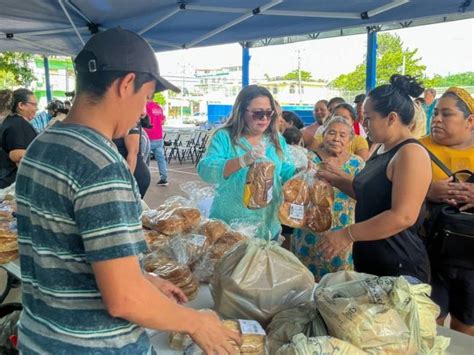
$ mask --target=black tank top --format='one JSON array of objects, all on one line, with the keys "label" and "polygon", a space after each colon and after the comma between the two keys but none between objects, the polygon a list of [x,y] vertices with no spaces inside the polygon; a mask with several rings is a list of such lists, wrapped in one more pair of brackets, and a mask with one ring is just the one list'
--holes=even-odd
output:
[{"label": "black tank top", "polygon": [[[353,258],[356,271],[382,276],[397,276],[406,275],[415,277],[424,282],[429,282],[430,269],[428,255],[423,242],[417,232],[422,224],[426,208],[423,204],[415,225],[388,238],[374,241],[361,241],[353,244]],[[354,178],[353,186],[357,202],[355,212],[356,222],[362,222],[391,209],[392,197],[392,183],[387,177],[387,168],[390,161],[404,145],[412,143],[421,144],[415,139],[407,139],[385,153],[379,154],[375,153],[366,163],[365,168]],[[412,182],[416,185],[416,179]]]}]

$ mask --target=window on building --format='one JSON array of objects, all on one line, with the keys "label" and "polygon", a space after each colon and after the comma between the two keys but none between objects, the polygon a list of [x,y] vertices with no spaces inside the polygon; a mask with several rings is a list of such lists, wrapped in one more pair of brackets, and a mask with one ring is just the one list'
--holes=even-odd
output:
[{"label": "window on building", "polygon": [[278,88],[277,87],[273,87],[272,89],[272,93],[275,94],[279,93],[278,92]]},{"label": "window on building", "polygon": [[296,90],[295,92],[295,85],[291,84],[293,85],[290,85],[290,91],[289,89],[290,94],[295,94]]}]

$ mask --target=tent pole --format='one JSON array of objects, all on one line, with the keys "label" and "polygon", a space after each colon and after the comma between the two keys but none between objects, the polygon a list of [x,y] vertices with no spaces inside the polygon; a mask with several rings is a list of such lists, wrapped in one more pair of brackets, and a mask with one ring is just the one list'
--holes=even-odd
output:
[{"label": "tent pole", "polygon": [[44,63],[45,81],[46,87],[46,91],[47,101],[48,103],[52,101],[52,94],[50,82],[50,76],[49,65],[49,61],[47,56],[45,56],[43,57]]},{"label": "tent pole", "polygon": [[367,46],[367,52],[366,75],[366,90],[367,92],[373,89],[376,85],[376,70],[377,48],[377,30],[374,28],[368,27]]},{"label": "tent pole", "polygon": [[242,87],[245,87],[249,85],[249,70],[250,58],[249,49],[246,45],[242,45]]}]

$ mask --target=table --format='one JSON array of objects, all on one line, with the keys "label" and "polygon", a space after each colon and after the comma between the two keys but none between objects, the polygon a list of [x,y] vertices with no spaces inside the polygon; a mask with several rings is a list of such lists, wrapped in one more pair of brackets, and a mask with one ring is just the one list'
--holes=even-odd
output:
[{"label": "table", "polygon": [[[451,355],[459,355],[474,354],[474,337],[472,337],[445,327],[438,326],[438,335],[445,336],[451,338],[451,342],[446,354]],[[184,353],[180,351],[171,350],[168,345],[168,333],[163,333],[161,332],[148,330],[148,332],[150,339],[158,354],[163,355],[181,355]],[[195,300],[189,303],[188,306],[195,309],[213,308],[214,304],[210,292],[208,285],[203,285],[200,289],[198,296]]]}]

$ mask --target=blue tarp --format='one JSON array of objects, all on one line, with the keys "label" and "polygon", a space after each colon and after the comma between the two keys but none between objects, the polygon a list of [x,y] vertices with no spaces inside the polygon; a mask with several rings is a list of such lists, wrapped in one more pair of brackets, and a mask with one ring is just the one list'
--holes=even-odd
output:
[{"label": "blue tarp", "polygon": [[465,0],[359,0],[355,1],[341,0],[189,0],[182,1],[170,0],[151,1],[145,0],[0,0],[0,51],[11,50],[44,54],[76,55],[93,31],[119,26],[143,34],[157,51],[240,42],[247,46],[272,44],[271,38],[284,37],[283,43],[300,39],[300,35],[306,35],[308,39],[364,32],[368,26],[379,25],[384,29],[455,20],[474,17],[474,5]]}]

